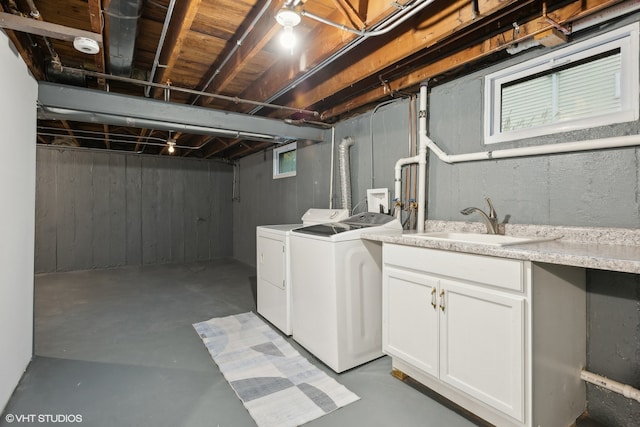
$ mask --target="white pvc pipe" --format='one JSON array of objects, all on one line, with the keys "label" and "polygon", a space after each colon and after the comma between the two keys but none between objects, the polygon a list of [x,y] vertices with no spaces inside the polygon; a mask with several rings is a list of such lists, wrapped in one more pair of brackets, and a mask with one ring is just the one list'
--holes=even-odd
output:
[{"label": "white pvc pipe", "polygon": [[463,154],[451,155],[444,153],[432,140],[427,137],[427,145],[437,156],[442,161],[450,164],[463,162],[520,157],[548,154],[553,154],[584,151],[600,149],[617,148],[640,145],[640,135],[629,135],[625,136],[611,137],[582,141],[559,143],[527,147],[504,149],[493,151],[479,152]]},{"label": "white pvc pipe", "polygon": [[427,136],[427,84],[423,83],[420,87],[419,111],[418,115],[419,119],[419,139],[418,162],[418,182],[417,207],[418,211],[417,220],[418,221],[417,230],[420,233],[424,232],[425,224],[426,190],[426,166],[427,150],[429,138]]},{"label": "white pvc pipe", "polygon": [[588,382],[604,388],[622,395],[626,397],[640,402],[640,390],[634,388],[629,385],[624,384],[607,378],[591,372],[584,370],[581,373],[581,379]]},{"label": "white pvc pipe", "polygon": [[449,164],[453,163],[472,162],[482,160],[504,159],[518,157],[534,156],[542,154],[574,153],[581,151],[599,150],[607,148],[615,148],[628,147],[640,145],[640,135],[613,136],[609,138],[592,139],[587,141],[561,142],[554,144],[538,145],[531,147],[509,148],[493,151],[482,151],[474,153],[458,154],[448,154],[443,151],[425,134],[427,146],[442,161]]},{"label": "white pvc pipe", "polygon": [[[420,88],[419,119],[419,143],[418,154],[412,157],[399,159],[396,163],[395,168],[394,185],[395,199],[401,200],[401,175],[402,167],[409,164],[418,164],[418,190],[416,195],[417,203],[417,233],[423,233],[425,228],[426,185],[426,178],[427,150],[429,141],[435,145],[427,136],[426,130],[427,88],[426,83],[423,83]],[[400,221],[401,210],[396,210],[396,216]]]},{"label": "white pvc pipe", "polygon": [[412,164],[419,163],[419,159],[418,156],[412,156],[414,157],[402,158],[396,162],[394,170],[395,171],[394,178],[394,199],[401,200],[401,187],[402,167],[406,165]]},{"label": "white pvc pipe", "polygon": [[399,160],[396,164],[395,171],[395,197],[399,199],[401,195],[401,166],[415,162],[419,163],[418,190],[417,198],[418,206],[418,232],[424,232],[426,196],[426,161],[427,149],[431,150],[441,161],[450,164],[464,162],[531,156],[538,155],[576,152],[602,149],[619,148],[640,145],[640,135],[631,135],[596,139],[583,141],[559,143],[527,147],[514,148],[491,151],[451,155],[446,153],[434,142],[427,135],[427,122],[426,118],[427,102],[427,82],[421,84],[420,91],[419,126],[419,149],[418,156]]}]

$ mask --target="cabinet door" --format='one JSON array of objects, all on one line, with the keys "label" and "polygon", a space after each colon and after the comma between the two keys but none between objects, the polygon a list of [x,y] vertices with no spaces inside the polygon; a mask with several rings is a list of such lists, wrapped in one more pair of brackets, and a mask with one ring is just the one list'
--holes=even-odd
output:
[{"label": "cabinet door", "polygon": [[442,279],[439,283],[444,294],[439,303],[444,307],[441,311],[440,328],[440,376],[441,380],[520,421],[524,421],[524,298],[456,281]]},{"label": "cabinet door", "polygon": [[383,273],[383,350],[388,354],[398,358],[434,376],[438,376],[438,314],[436,302],[437,298],[437,279],[427,275],[391,267],[385,265]]}]

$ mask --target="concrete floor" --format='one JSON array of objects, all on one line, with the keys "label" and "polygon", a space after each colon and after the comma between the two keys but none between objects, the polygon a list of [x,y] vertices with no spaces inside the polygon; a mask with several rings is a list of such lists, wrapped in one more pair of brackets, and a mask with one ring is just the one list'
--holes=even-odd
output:
[{"label": "concrete floor", "polygon": [[[234,261],[215,261],[180,265],[149,266],[37,275],[35,294],[35,357],[0,419],[0,426],[17,425],[6,421],[6,415],[58,414],[82,416],[82,425],[94,427],[119,426],[155,427],[200,426],[239,427],[256,425],[219,371],[191,325],[202,320],[255,310],[255,269]],[[311,427],[332,426],[381,426],[462,427],[476,424],[436,402],[418,390],[392,377],[390,359],[385,357],[340,375],[335,374],[290,340],[303,355],[361,397],[358,401],[307,424]]]}]

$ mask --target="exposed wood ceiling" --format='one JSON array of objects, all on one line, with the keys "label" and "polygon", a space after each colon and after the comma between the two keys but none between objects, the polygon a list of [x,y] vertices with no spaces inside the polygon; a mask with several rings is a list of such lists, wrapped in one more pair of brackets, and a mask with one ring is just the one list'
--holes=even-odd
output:
[{"label": "exposed wood ceiling", "polygon": [[[526,39],[542,37],[555,30],[570,34],[572,22],[623,2],[616,0],[539,1],[535,0],[308,0],[291,5],[302,14],[302,22],[294,28],[299,43],[292,50],[283,49],[278,40],[283,28],[274,19],[284,0],[139,0],[140,10],[118,22],[119,9],[136,0],[0,0],[2,24],[36,79],[83,86],[93,89],[274,118],[299,120],[308,125],[331,124],[388,99],[414,93],[420,82],[428,79],[435,84],[476,67],[487,65],[508,56],[505,48]],[[248,141],[242,139],[162,130],[62,120],[39,120],[39,143],[168,154],[166,140],[172,137],[181,148],[174,155],[233,160],[274,145],[272,141]],[[71,39],[81,30],[100,42],[100,53],[91,55],[75,50]],[[130,56],[131,68],[119,79],[108,78]],[[411,16],[384,35],[372,35],[404,16]],[[226,96],[218,98],[183,92],[180,88]],[[283,110],[240,101],[244,100],[290,107]],[[146,89],[135,81],[150,81],[159,85]],[[34,5],[40,16],[31,16]],[[6,23],[14,18],[19,20],[10,26]],[[160,85],[170,85],[174,90],[163,89]]]}]

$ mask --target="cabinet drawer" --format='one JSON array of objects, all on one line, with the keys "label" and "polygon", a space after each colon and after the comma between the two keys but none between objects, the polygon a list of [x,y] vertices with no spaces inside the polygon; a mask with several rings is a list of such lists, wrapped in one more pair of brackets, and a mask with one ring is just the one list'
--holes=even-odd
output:
[{"label": "cabinet drawer", "polygon": [[456,278],[516,291],[524,291],[523,276],[524,266],[522,261],[481,255],[453,252],[424,248],[390,244],[384,244],[383,251],[383,261],[385,265],[392,265],[418,271]]}]

